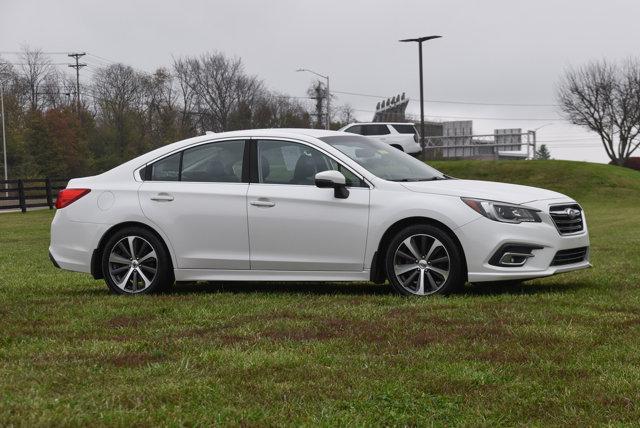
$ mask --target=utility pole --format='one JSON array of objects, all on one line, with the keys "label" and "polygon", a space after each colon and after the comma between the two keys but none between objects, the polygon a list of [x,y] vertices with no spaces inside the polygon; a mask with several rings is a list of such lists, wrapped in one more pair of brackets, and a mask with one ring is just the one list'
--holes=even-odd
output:
[{"label": "utility pole", "polygon": [[432,36],[427,36],[418,38],[406,39],[400,40],[400,42],[417,42],[419,49],[419,71],[420,93],[420,143],[422,150],[422,155],[424,161],[426,157],[426,149],[424,125],[424,102],[423,79],[423,69],[422,50],[422,46],[423,42],[434,39],[443,37],[438,35],[434,35]]},{"label": "utility pole", "polygon": [[328,131],[330,128],[330,96],[329,77],[327,74],[326,76],[309,69],[303,68],[295,70],[298,72],[308,72],[320,77],[326,79],[326,120],[325,127]]},{"label": "utility pole", "polygon": [[76,72],[76,105],[78,117],[80,117],[80,87],[79,76],[80,68],[87,66],[87,64],[83,63],[79,63],[79,59],[87,53],[74,53],[68,54],[68,58],[69,57],[75,58],[75,64],[69,64],[68,67],[75,68]]}]

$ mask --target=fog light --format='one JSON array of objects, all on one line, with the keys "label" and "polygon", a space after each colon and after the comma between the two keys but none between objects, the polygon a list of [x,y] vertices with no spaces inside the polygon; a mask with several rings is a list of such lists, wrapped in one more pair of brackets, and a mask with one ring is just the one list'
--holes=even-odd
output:
[{"label": "fog light", "polygon": [[534,257],[533,250],[544,248],[536,245],[522,244],[505,244],[496,251],[490,260],[489,263],[495,266],[510,267],[519,267],[524,265],[528,259]]}]

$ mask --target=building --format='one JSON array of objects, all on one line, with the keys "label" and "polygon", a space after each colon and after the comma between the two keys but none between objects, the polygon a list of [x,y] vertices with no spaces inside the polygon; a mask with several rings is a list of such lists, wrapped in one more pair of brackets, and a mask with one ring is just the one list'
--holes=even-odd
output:
[{"label": "building", "polygon": [[[425,137],[427,145],[427,156],[431,158],[444,159],[523,159],[529,158],[529,133],[523,134],[521,128],[495,129],[493,134],[473,135],[473,121],[469,120],[462,121],[425,121]],[[404,93],[377,103],[372,122],[410,122],[405,115],[409,100]],[[420,122],[414,122],[418,131],[420,128]],[[527,146],[524,152],[522,145]],[[524,136],[527,141],[522,141]]]}]

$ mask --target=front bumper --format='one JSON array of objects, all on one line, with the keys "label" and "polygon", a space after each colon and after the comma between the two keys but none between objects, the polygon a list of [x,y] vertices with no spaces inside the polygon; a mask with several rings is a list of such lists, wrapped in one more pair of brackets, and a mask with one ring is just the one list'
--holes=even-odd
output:
[{"label": "front bumper", "polygon": [[[479,282],[537,278],[591,267],[588,250],[584,260],[571,264],[552,266],[552,260],[558,251],[590,246],[586,220],[584,220],[584,229],[579,233],[568,235],[561,235],[556,228],[554,223],[549,214],[549,207],[566,201],[554,199],[525,204],[528,206],[540,209],[541,223],[529,223],[513,224],[497,222],[483,217],[477,219],[455,230],[464,250],[467,263],[468,278],[469,282]],[[491,257],[505,244],[524,244],[541,247],[532,251],[533,257],[528,258],[524,265],[515,267],[496,266],[490,263]]]}]

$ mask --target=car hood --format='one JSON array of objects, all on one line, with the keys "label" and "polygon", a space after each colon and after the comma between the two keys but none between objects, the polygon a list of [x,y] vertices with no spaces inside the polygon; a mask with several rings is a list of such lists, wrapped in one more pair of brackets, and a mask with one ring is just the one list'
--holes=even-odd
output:
[{"label": "car hood", "polygon": [[401,183],[404,187],[412,191],[417,192],[453,196],[470,197],[519,204],[547,199],[571,199],[560,193],[544,189],[527,186],[485,181],[453,179],[421,182],[415,182]]}]

